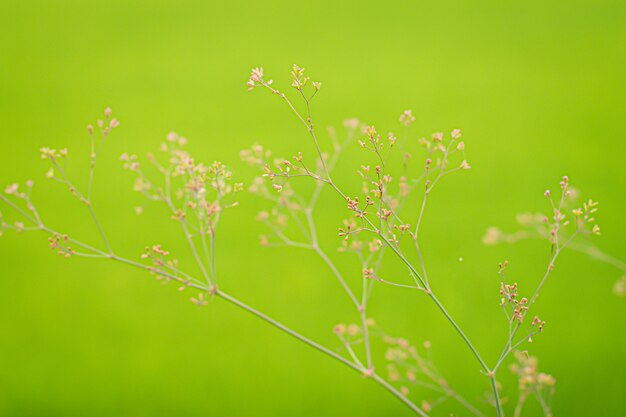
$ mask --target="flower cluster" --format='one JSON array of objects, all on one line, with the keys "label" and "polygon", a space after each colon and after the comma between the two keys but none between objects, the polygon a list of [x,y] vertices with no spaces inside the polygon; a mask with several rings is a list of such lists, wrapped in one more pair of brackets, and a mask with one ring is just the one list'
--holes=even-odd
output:
[{"label": "flower cluster", "polygon": [[[243,190],[243,183],[233,183],[231,172],[222,162],[216,161],[208,165],[195,160],[186,150],[187,139],[172,131],[161,144],[159,148],[160,154],[149,153],[146,158],[151,169],[157,171],[160,178],[156,181],[151,180],[144,170],[136,155],[123,154],[120,158],[125,168],[135,174],[134,190],[145,196],[148,201],[161,202],[166,206],[170,214],[170,218],[179,223],[197,261],[200,271],[212,288],[216,282],[216,275],[214,253],[216,231],[224,210],[237,206],[235,195]],[[170,274],[178,272],[177,264],[159,263],[155,267],[168,267]],[[196,250],[196,239],[201,247],[202,251]],[[201,260],[201,251],[205,259]]]},{"label": "flower cluster", "polygon": [[414,123],[415,119],[414,115],[413,115],[411,110],[405,110],[401,115],[399,119],[400,123],[406,127],[410,126]]},{"label": "flower cluster", "polygon": [[570,186],[568,177],[564,176],[559,185],[561,192],[556,200],[550,190],[545,190],[544,195],[549,201],[552,215],[524,213],[518,214],[516,219],[522,230],[509,235],[494,227],[490,227],[483,239],[484,243],[489,245],[502,242],[513,243],[522,239],[534,237],[546,238],[554,245],[567,243],[570,238],[579,234],[587,234],[600,235],[600,227],[596,224],[595,214],[598,210],[598,203],[590,199],[578,206],[577,200],[580,193]]},{"label": "flower cluster", "polygon": [[540,405],[545,416],[549,417],[552,416],[552,400],[554,395],[556,382],[555,378],[551,375],[538,371],[538,361],[536,357],[530,356],[525,352],[516,352],[515,356],[516,362],[510,365],[511,372],[517,376],[519,393],[518,402],[516,406],[516,415],[520,415],[522,409],[525,403],[528,398],[536,398]]},{"label": "flower cluster", "polygon": [[[420,348],[412,344],[407,339],[384,336],[383,340],[386,345],[385,358],[387,362],[387,371],[389,380],[400,385],[400,391],[406,396],[410,395],[412,391],[420,391],[420,396],[428,398],[420,401],[420,408],[426,412],[430,412],[437,406],[450,398],[462,404],[466,402],[464,398],[452,388],[448,382],[442,375],[432,360],[431,355],[432,344],[428,341],[424,342]],[[471,407],[468,411],[475,413],[475,409]]]},{"label": "flower cluster", "polygon": [[[141,255],[141,259],[150,261],[152,265],[149,270],[155,275],[157,280],[163,280],[164,285],[172,279],[169,275],[169,272],[173,272],[175,277],[178,270],[178,260],[174,259],[169,259],[170,252],[163,249],[160,244],[150,246],[146,246],[144,253]],[[159,272],[168,271],[168,275],[164,275]]]},{"label": "flower cluster", "polygon": [[146,246],[144,253],[141,255],[141,259],[149,261],[151,265],[145,268],[153,275],[154,275],[157,281],[161,281],[164,285],[172,281],[179,283],[178,291],[182,291],[191,286],[195,287],[200,282],[184,272],[180,269],[178,259],[170,259],[170,252],[162,248],[161,244],[156,244],[151,246]]},{"label": "flower cluster", "polygon": [[[23,186],[17,183],[10,184],[4,188],[4,194],[0,193],[0,201],[4,202],[10,207],[22,215],[23,219],[10,222],[6,219],[0,210],[0,238],[3,234],[4,230],[11,230],[19,233],[24,231],[37,230],[41,230],[43,226],[39,213],[32,201],[31,196],[34,184],[33,180],[27,180]],[[22,221],[26,220],[35,226],[28,226]]]},{"label": "flower cluster", "polygon": [[[507,260],[499,264],[499,273],[501,280],[499,294],[500,292],[500,304],[509,323],[509,339],[511,344],[516,333],[512,329],[511,324],[515,323],[519,328],[522,324],[529,311],[531,302],[528,298],[524,297],[519,298],[517,282],[510,284],[506,282],[505,276],[505,272],[509,264]],[[525,341],[532,342],[532,337],[542,331],[546,323],[537,316],[534,316],[530,326],[529,333],[518,342],[511,346],[510,349],[513,350],[519,346]]]},{"label": "flower cluster", "polygon": [[58,254],[65,257],[69,257],[76,254],[69,244],[69,239],[68,235],[64,234],[65,235],[59,235],[58,233],[54,232],[51,237],[47,238],[51,249],[56,250]]},{"label": "flower cluster", "polygon": [[144,172],[136,155],[122,154],[121,158],[124,168],[136,173],[134,190],[144,195],[148,200],[164,202],[170,210],[172,219],[180,222],[193,221],[201,234],[212,234],[223,210],[237,205],[232,196],[243,189],[242,183],[232,183],[232,174],[225,165],[217,161],[209,165],[197,163],[184,148],[187,143],[187,139],[172,131],[161,145],[159,151],[166,156],[161,158],[151,153],[146,157],[150,163],[160,174],[162,178],[162,185],[155,185]]},{"label": "flower cluster", "polygon": [[263,76],[264,75],[263,68],[260,67],[252,69],[251,74],[247,83],[248,91],[252,91],[256,86],[263,85],[268,86],[272,84],[272,80],[264,81]]},{"label": "flower cluster", "polygon": [[[544,195],[549,201],[552,214],[548,215],[540,213],[520,213],[515,217],[520,229],[509,234],[496,227],[489,227],[482,239],[485,245],[494,245],[500,243],[515,243],[521,240],[535,238],[548,240],[553,250],[553,254],[557,254],[565,248],[586,254],[593,258],[606,263],[626,273],[626,263],[600,250],[590,240],[574,239],[580,236],[588,236],[592,237],[600,235],[600,228],[596,221],[599,203],[591,199],[579,202],[579,193],[576,189],[571,187],[568,176],[564,176],[559,183],[560,195],[554,199],[551,190],[545,190]],[[620,279],[614,285],[614,292],[620,296]]]}]

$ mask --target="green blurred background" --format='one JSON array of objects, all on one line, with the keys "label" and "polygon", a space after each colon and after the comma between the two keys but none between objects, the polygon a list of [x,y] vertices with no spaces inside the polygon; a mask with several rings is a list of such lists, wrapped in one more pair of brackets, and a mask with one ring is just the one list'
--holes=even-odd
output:
[{"label": "green blurred background", "polygon": [[[406,108],[413,109],[417,119],[412,138],[461,127],[473,170],[446,181],[431,201],[423,234],[433,287],[490,363],[496,359],[505,337],[505,323],[498,309],[497,261],[510,259],[511,272],[525,289],[533,287],[545,266],[549,249],[541,242],[526,242],[513,246],[483,247],[480,237],[490,224],[513,230],[516,212],[545,210],[544,192],[566,174],[583,193],[601,202],[599,248],[624,257],[626,152],[624,121],[626,13],[624,1],[491,2],[487,1],[286,2],[134,1],[2,1],[0,20],[0,183],[35,179],[35,199],[49,224],[95,244],[99,238],[80,204],[55,183],[43,183],[47,166],[38,157],[39,146],[70,147],[70,170],[83,185],[88,150],[85,126],[110,105],[121,122],[99,164],[95,203],[116,250],[136,259],[146,244],[159,242],[176,251],[182,263],[192,264],[175,226],[161,208],[149,206],[139,218],[132,209],[143,201],[131,191],[132,175],[122,170],[117,157],[124,151],[143,153],[155,149],[171,129],[190,138],[190,149],[203,161],[218,159],[231,165],[241,180],[249,183],[254,171],[238,162],[238,151],[257,141],[285,155],[312,151],[305,131],[279,101],[263,92],[247,93],[244,85],[252,66],[262,66],[279,85],[286,85],[291,64],[303,65],[324,86],[314,107],[318,126],[339,125],[344,118],[356,117],[385,129],[399,129],[396,118]],[[44,235],[7,233],[0,241],[0,416],[128,416],[402,416],[410,413],[379,387],[221,300],[201,310],[187,301],[190,294],[157,285],[149,275],[116,264],[58,257],[48,249]],[[558,379],[554,409],[557,416],[625,416],[626,346],[626,304],[610,290],[620,271],[573,253],[566,253],[536,307],[549,326],[530,348],[540,359],[541,368]],[[256,236],[265,230],[253,217],[265,204],[247,194],[223,222],[219,243],[219,266],[222,288],[330,347],[338,346],[331,330],[334,323],[355,321],[352,307],[317,257],[297,249],[260,249]],[[426,297],[378,285],[370,313],[390,333],[433,343],[434,359],[451,383],[473,401],[489,387],[470,353]],[[320,204],[326,214],[318,216],[323,241],[356,285],[359,267],[334,253],[336,228],[345,213],[331,193],[325,193]],[[515,398],[515,382],[504,372],[505,396]],[[357,190],[357,177],[347,170],[345,186]],[[447,405],[433,415],[466,414]],[[389,271],[406,272],[393,261]]]}]

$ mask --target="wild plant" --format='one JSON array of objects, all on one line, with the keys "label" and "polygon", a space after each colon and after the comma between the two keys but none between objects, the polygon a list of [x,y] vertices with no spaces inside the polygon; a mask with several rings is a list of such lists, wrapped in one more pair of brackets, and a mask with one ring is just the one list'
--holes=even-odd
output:
[{"label": "wild plant", "polygon": [[[508,261],[503,261],[498,268],[500,276],[499,296],[494,293],[494,309],[498,299],[508,331],[500,356],[488,362],[438,299],[435,283],[443,278],[430,276],[423,255],[425,244],[419,234],[432,193],[451,175],[470,170],[460,129],[446,135],[441,132],[413,141],[410,130],[416,119],[408,109],[399,116],[401,135],[380,131],[353,118],[344,122],[342,135],[333,129],[328,130],[329,145],[321,141],[312,114],[314,100],[321,89],[321,83],[310,80],[303,68],[293,66],[290,83],[299,102],[295,102],[265,77],[262,68],[253,69],[247,84],[248,90],[264,90],[278,98],[297,119],[317,151],[312,158],[295,149],[292,158],[276,158],[270,150],[256,144],[240,153],[241,160],[258,169],[259,175],[247,186],[234,180],[231,171],[221,162],[199,163],[186,150],[187,139],[171,132],[156,153],[141,159],[132,153],[120,156],[124,168],[135,174],[134,190],[150,201],[164,205],[172,221],[178,223],[195,263],[196,273],[173,257],[168,246],[150,243],[137,258],[118,254],[100,223],[93,202],[93,181],[98,158],[111,134],[120,124],[108,107],[102,119],[87,127],[91,148],[87,186],[79,190],[64,166],[69,151],[41,148],[41,157],[51,165],[45,177],[61,184],[84,205],[93,220],[102,244],[94,247],[45,223],[32,199],[33,182],[7,185],[0,199],[17,217],[11,221],[0,214],[2,230],[46,232],[50,247],[61,256],[113,260],[148,272],[161,282],[175,284],[179,291],[194,290],[190,302],[205,307],[214,299],[222,299],[246,311],[353,370],[388,391],[417,415],[426,416],[449,400],[455,401],[472,415],[485,416],[484,404],[466,399],[450,385],[431,359],[431,342],[415,345],[406,338],[387,335],[369,314],[368,306],[377,286],[385,285],[419,293],[443,315],[475,358],[489,389],[484,400],[499,417],[505,415],[498,376],[503,365],[514,359],[510,369],[519,377],[519,394],[512,414],[520,416],[528,399],[537,399],[545,416],[551,416],[555,377],[537,371],[537,359],[528,354],[527,345],[544,330],[546,324],[535,312],[535,301],[556,267],[559,254],[566,248],[579,250],[623,268],[624,264],[594,249],[579,238],[600,234],[595,218],[597,203],[589,199],[581,206],[572,206],[575,195],[566,176],[561,179],[556,195],[546,191],[550,215],[519,217],[526,230],[510,235],[490,228],[484,243],[511,242],[532,236],[547,238],[550,255],[544,274],[532,291],[528,282],[519,285],[507,276]],[[259,239],[263,247],[289,246],[312,252],[320,259],[354,308],[354,317],[332,328],[341,350],[327,348],[225,292],[228,274],[217,271],[216,250],[219,225],[237,203],[237,195],[246,188],[265,203],[257,218],[269,231]],[[317,213],[319,197],[327,190],[346,207],[338,218],[338,251],[352,258],[337,266],[318,237],[318,217],[337,213]],[[360,192],[347,192],[333,174],[342,156],[354,143],[359,146],[357,174],[361,183]],[[407,276],[387,277],[382,266],[390,256],[406,268]],[[378,359],[371,350],[375,338],[388,345],[384,356]],[[159,174],[156,179],[146,174],[143,163],[153,166]],[[421,148],[421,162],[414,162],[414,146]],[[341,271],[355,263],[350,279]],[[310,187],[296,181],[310,182]]]},{"label": "wild plant", "polygon": [[[516,221],[521,229],[512,233],[507,233],[496,227],[488,228],[483,238],[483,244],[488,245],[494,245],[500,243],[507,243],[512,244],[527,239],[535,239],[552,241],[552,231],[548,225],[549,221],[543,213],[531,213],[525,212],[517,214]],[[600,227],[595,223],[591,229],[583,229],[577,233],[578,238],[570,241],[560,249],[569,249],[586,255],[595,260],[612,266],[623,274],[613,285],[613,293],[619,297],[626,295],[626,262],[614,256],[603,251],[593,244],[585,235],[600,235]],[[563,203],[564,209],[570,210],[578,220],[592,225],[595,221],[595,213],[598,209],[598,203],[590,199],[580,204],[579,191],[570,187],[566,199]],[[545,191],[544,195],[550,199],[550,191]]]}]

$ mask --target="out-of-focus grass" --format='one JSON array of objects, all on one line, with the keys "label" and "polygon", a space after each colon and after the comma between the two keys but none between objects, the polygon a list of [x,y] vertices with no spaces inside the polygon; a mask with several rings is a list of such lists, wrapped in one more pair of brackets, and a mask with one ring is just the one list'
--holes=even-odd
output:
[{"label": "out-of-focus grass", "polygon": [[[343,118],[356,116],[383,129],[397,129],[397,116],[407,107],[417,115],[413,139],[437,130],[463,129],[473,170],[450,179],[433,197],[423,234],[432,284],[490,362],[496,358],[506,331],[498,309],[496,263],[506,257],[524,289],[538,281],[548,256],[546,245],[529,241],[513,247],[484,248],[479,240],[487,225],[512,227],[515,212],[546,209],[541,193],[565,174],[587,195],[601,201],[599,246],[615,255],[623,254],[625,153],[624,104],[624,4],[618,1],[501,3],[486,2],[324,2],[296,5],[291,2],[170,2],[158,1],[64,2],[4,2],[0,19],[0,121],[0,181],[36,179],[35,198],[51,225],[97,242],[97,235],[81,206],[56,184],[43,182],[44,167],[36,152],[40,146],[70,147],[70,169],[79,176],[85,172],[88,148],[85,127],[109,104],[122,122],[99,163],[95,204],[114,244],[123,253],[138,257],[145,244],[160,242],[176,250],[182,262],[191,261],[166,213],[152,206],[138,219],[132,209],[142,201],[130,191],[132,178],[116,161],[123,151],[142,153],[152,150],[172,128],[190,138],[192,151],[205,161],[224,160],[246,182],[253,173],[238,162],[237,151],[258,140],[283,155],[312,150],[305,132],[275,97],[244,91],[249,67],[261,65],[277,83],[286,82],[290,65],[297,62],[324,84],[314,109],[318,126],[339,125]],[[49,252],[44,236],[23,234],[0,239],[0,415],[255,415],[404,415],[405,409],[384,392],[322,356],[222,302],[199,310],[173,289],[160,287],[144,274],[117,265],[62,259]],[[536,307],[550,325],[531,347],[544,368],[558,379],[555,415],[623,415],[626,411],[622,396],[625,374],[624,300],[610,294],[616,270],[567,253]],[[240,207],[224,220],[219,243],[220,285],[257,307],[331,346],[336,343],[330,331],[335,322],[353,320],[350,306],[323,265],[308,252],[258,248],[256,235],[264,230],[253,219],[263,203],[243,195]],[[419,341],[432,340],[437,363],[458,390],[475,400],[488,385],[465,347],[428,301],[419,295],[380,286],[372,305],[372,314],[387,331]],[[329,214],[319,216],[323,242],[334,248],[339,206],[329,192],[320,201]],[[515,394],[515,382],[504,377],[507,398]],[[356,177],[346,170],[346,185],[357,185]]]}]

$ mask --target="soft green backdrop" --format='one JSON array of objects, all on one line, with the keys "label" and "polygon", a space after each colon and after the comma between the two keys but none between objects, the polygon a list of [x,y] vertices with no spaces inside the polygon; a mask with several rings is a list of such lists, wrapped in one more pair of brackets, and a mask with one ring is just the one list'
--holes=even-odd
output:
[{"label": "soft green backdrop", "polygon": [[[87,152],[85,126],[110,105],[122,123],[100,163],[96,203],[113,244],[130,257],[137,257],[145,244],[158,242],[181,248],[179,258],[189,263],[176,229],[163,211],[150,208],[139,218],[132,210],[141,200],[130,191],[132,179],[116,160],[124,150],[141,153],[154,149],[171,129],[190,137],[190,148],[203,160],[220,159],[232,165],[245,182],[253,173],[238,163],[238,151],[257,140],[285,154],[311,150],[306,133],[279,102],[268,95],[244,90],[250,67],[262,65],[277,82],[286,82],[291,63],[304,66],[324,84],[316,105],[317,125],[340,124],[342,119],[355,116],[386,129],[396,129],[399,112],[412,107],[417,117],[413,138],[438,130],[463,129],[473,170],[450,179],[433,200],[424,230],[433,286],[490,362],[497,357],[505,330],[498,303],[497,261],[508,258],[518,279],[527,288],[537,282],[546,263],[547,247],[537,242],[483,248],[480,239],[486,227],[495,224],[512,229],[516,211],[545,209],[542,191],[555,185],[564,173],[587,195],[601,201],[599,247],[624,257],[626,132],[624,128],[626,11],[623,1],[490,2],[486,1],[285,2],[143,1],[0,1],[0,183],[36,179],[35,197],[50,224],[96,243],[98,238],[82,208],[59,187],[42,179],[46,168],[37,154],[40,146],[70,147],[72,172],[83,175]],[[387,393],[325,357],[221,301],[199,310],[172,288],[158,286],[149,276],[119,265],[58,257],[48,250],[44,235],[8,234],[0,240],[0,414],[10,416],[306,416],[402,416],[410,413]],[[581,256],[566,254],[536,307],[550,325],[532,347],[544,369],[557,377],[556,416],[626,416],[624,393],[626,376],[626,303],[610,291],[620,272]],[[302,251],[258,248],[256,236],[264,229],[252,219],[263,204],[247,195],[223,223],[219,259],[222,288],[329,346],[337,345],[330,328],[337,322],[354,320],[349,304],[319,260]],[[435,359],[452,383],[474,400],[488,387],[471,355],[435,309],[423,296],[383,287],[372,302],[372,315],[391,333],[433,342]],[[334,248],[340,210],[329,192],[320,202],[329,215],[320,217],[324,243]],[[515,393],[514,381],[504,378],[507,396]]]}]

